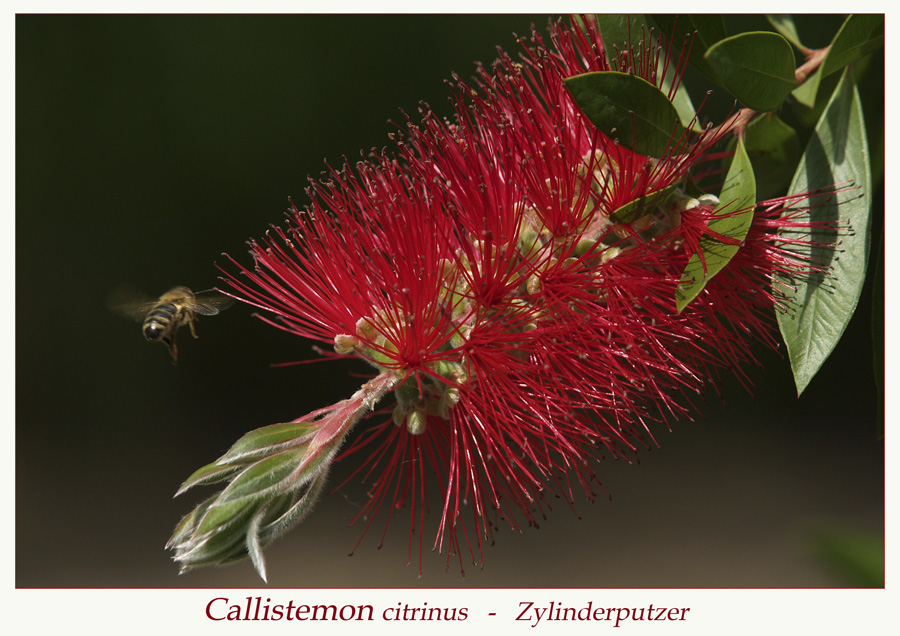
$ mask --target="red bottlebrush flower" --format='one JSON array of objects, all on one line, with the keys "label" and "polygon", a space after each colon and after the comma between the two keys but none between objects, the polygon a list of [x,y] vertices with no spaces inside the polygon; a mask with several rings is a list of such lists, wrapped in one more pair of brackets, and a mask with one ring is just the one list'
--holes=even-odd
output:
[{"label": "red bottlebrush flower", "polygon": [[[519,62],[503,54],[491,70],[480,68],[474,85],[455,81],[456,121],[441,121],[426,109],[420,125],[408,122],[395,156],[384,152],[311,183],[309,207],[289,210],[289,225],[250,245],[255,265],[225,275],[233,295],[272,314],[271,324],[370,362],[375,378],[350,400],[242,440],[225,457],[196,473],[184,487],[233,477],[227,497],[210,499],[182,521],[171,543],[184,569],[233,560],[248,552],[262,572],[261,546],[300,518],[321,485],[323,473],[344,437],[381,397],[394,392],[390,413],[378,412],[342,456],[362,459],[356,473],[371,482],[370,498],[357,517],[369,527],[382,512],[388,519],[402,506],[410,510],[410,551],[418,531],[421,569],[427,484],[436,481],[442,494],[433,548],[480,561],[496,519],[514,526],[538,523],[551,493],[572,502],[581,490],[591,498],[599,485],[591,461],[603,455],[626,458],[654,441],[648,425],[692,415],[691,400],[709,387],[720,372],[752,361],[751,340],[773,344],[771,307],[780,301],[770,289],[773,273],[805,274],[810,264],[793,256],[778,230],[792,223],[780,213],[785,200],[762,205],[735,259],[679,314],[674,299],[682,274],[703,235],[728,243],[706,226],[716,198],[697,201],[682,193],[651,201],[631,222],[619,222],[612,214],[622,206],[669,188],[678,188],[709,158],[711,147],[729,127],[671,141],[670,152],[656,160],[638,155],[597,131],[564,88],[563,79],[589,70],[609,70],[596,26],[588,19],[583,27],[553,26],[551,50],[536,33]],[[655,63],[632,68],[632,57],[620,55],[620,68],[657,84]]]}]

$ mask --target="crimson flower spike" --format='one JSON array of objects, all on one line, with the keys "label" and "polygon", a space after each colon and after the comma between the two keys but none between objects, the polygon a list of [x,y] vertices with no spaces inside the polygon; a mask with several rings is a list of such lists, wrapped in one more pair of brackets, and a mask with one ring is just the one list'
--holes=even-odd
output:
[{"label": "crimson flower spike", "polygon": [[[311,183],[309,206],[288,210],[288,225],[251,244],[252,266],[232,260],[223,270],[230,295],[266,311],[277,327],[334,348],[336,355],[358,357],[372,365],[374,375],[352,398],[295,420],[250,432],[220,459],[196,472],[180,489],[223,481],[228,485],[183,518],[169,544],[183,570],[250,557],[264,579],[263,546],[296,523],[311,509],[333,460],[359,459],[355,475],[371,482],[370,497],[356,518],[367,528],[408,508],[411,561],[417,544],[420,575],[426,534],[431,548],[463,562],[465,553],[478,565],[499,521],[515,529],[540,522],[556,496],[572,504],[581,491],[591,500],[601,488],[592,461],[605,455],[630,461],[637,449],[655,444],[649,425],[692,416],[694,398],[713,386],[719,373],[754,363],[751,341],[775,345],[771,308],[780,301],[770,282],[777,275],[804,276],[811,268],[778,233],[793,221],[780,213],[793,199],[760,204],[743,238],[734,241],[707,226],[720,201],[712,195],[695,198],[684,190],[729,127],[702,132],[693,140],[672,135],[668,152],[657,158],[643,156],[597,130],[576,104],[563,80],[586,72],[610,70],[597,26],[590,17],[575,23],[550,25],[550,45],[535,31],[518,61],[503,52],[491,68],[479,68],[474,82],[453,81],[454,121],[440,120],[425,105],[420,123],[407,122],[394,153],[381,152]],[[704,240],[721,239],[738,253],[680,313],[674,300],[686,267]],[[441,492],[435,533],[425,532],[430,482]],[[655,65],[624,68],[657,86]],[[388,409],[372,412],[376,403],[392,395]],[[364,430],[340,453],[351,429]]]}]

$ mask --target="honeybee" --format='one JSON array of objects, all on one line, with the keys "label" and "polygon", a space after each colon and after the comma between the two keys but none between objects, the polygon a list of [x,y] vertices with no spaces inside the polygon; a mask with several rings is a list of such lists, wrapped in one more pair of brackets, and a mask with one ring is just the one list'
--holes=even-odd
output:
[{"label": "honeybee", "polygon": [[216,293],[203,292],[196,294],[186,286],[177,286],[167,291],[155,300],[138,296],[121,288],[113,293],[109,303],[112,308],[120,313],[143,322],[142,331],[145,338],[149,341],[161,341],[168,346],[174,364],[177,364],[177,348],[175,340],[178,329],[187,323],[194,338],[198,337],[195,324],[199,315],[215,315],[228,307],[234,302],[232,298]]}]

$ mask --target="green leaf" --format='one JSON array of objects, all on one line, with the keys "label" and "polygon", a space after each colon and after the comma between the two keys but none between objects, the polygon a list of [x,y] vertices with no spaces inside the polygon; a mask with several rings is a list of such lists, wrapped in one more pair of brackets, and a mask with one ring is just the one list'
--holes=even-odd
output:
[{"label": "green leaf", "polygon": [[209,534],[199,539],[194,539],[188,546],[186,551],[180,553],[176,559],[181,565],[181,573],[204,566],[216,565],[232,561],[245,556],[245,528],[244,523],[252,513],[253,509],[247,509],[240,523],[218,527],[215,532]]},{"label": "green leaf", "polygon": [[606,58],[612,69],[618,68],[618,52],[630,51],[633,47],[639,49],[645,38],[650,38],[650,30],[643,15],[611,14],[597,14],[596,17],[602,40]]},{"label": "green leaf", "polygon": [[810,109],[814,108],[819,89],[822,82],[821,67],[818,69],[797,88],[792,93],[795,99],[801,104]]},{"label": "green leaf", "polygon": [[660,157],[675,151],[675,146],[682,142],[684,131],[677,110],[660,90],[641,78],[628,74],[610,71],[588,73],[568,78],[564,82],[578,105],[595,126],[604,134],[637,153],[645,156]]},{"label": "green leaf", "polygon": [[215,462],[200,468],[187,478],[177,491],[175,496],[177,496],[194,486],[211,484],[227,479],[242,469],[244,465],[223,465]]},{"label": "green leaf", "polygon": [[266,513],[263,509],[253,517],[245,534],[245,547],[257,572],[264,582],[267,582],[267,578],[265,562],[262,552],[262,546],[259,535],[259,528],[262,516]]},{"label": "green leaf", "polygon": [[[190,547],[188,554],[205,546],[216,545],[215,555],[228,550],[236,544],[242,543],[246,524],[265,501],[245,499],[223,502],[220,497],[207,509],[198,523],[193,535],[189,541]],[[209,551],[204,549],[203,553],[209,558]]]},{"label": "green leaf", "polygon": [[685,15],[661,14],[652,16],[656,23],[672,41],[673,47],[677,48],[683,44],[679,34],[689,37],[693,35],[689,60],[698,70],[711,79],[716,80],[715,72],[703,56],[709,48],[727,36],[723,15],[711,14],[692,14]]},{"label": "green leaf", "polygon": [[[683,83],[679,83],[677,88],[671,101],[677,112],[681,123],[685,128],[689,128],[697,133],[702,132],[702,127],[696,116],[696,111],[694,107],[689,94]],[[664,60],[660,55],[658,73],[661,74],[665,69],[665,75],[662,79],[660,86],[663,93],[667,95],[671,95],[671,89],[676,79],[676,67],[674,63],[670,63],[667,67],[664,67]]]},{"label": "green leaf", "polygon": [[191,512],[184,516],[175,529],[167,544],[166,548],[172,548],[182,544],[190,538],[200,520],[218,496],[217,494],[211,496],[195,507]]},{"label": "green leaf", "polygon": [[869,15],[852,15],[847,18],[833,40],[825,57],[816,72],[794,91],[794,97],[801,103],[810,108],[814,107],[824,78],[883,46],[884,42],[884,17],[881,13]]},{"label": "green leaf", "polygon": [[[752,222],[756,198],[755,180],[751,163],[744,148],[743,143],[739,140],[719,198],[722,205],[714,211],[708,226],[710,230],[741,243],[746,235]],[[676,308],[679,313],[692,301],[697,297],[712,277],[724,268],[741,247],[740,243],[732,245],[723,242],[709,235],[705,235],[699,240],[703,258],[697,253],[692,255],[682,275],[681,282],[676,290]]]},{"label": "green leaf", "polygon": [[307,441],[305,437],[313,428],[315,424],[308,422],[287,422],[262,427],[249,432],[236,441],[234,445],[216,462],[222,464],[247,463],[255,458],[280,450],[296,446]]},{"label": "green leaf", "polygon": [[306,453],[306,448],[278,453],[257,462],[246,469],[231,482],[220,495],[219,501],[226,502],[250,497],[255,498],[269,495],[274,491],[284,490],[283,486],[298,467]]},{"label": "green leaf", "polygon": [[777,109],[796,86],[794,54],[790,44],[780,35],[769,32],[749,32],[727,38],[716,43],[705,53],[705,58],[713,68],[720,83],[740,101],[752,110],[769,111]]},{"label": "green leaf", "polygon": [[[241,558],[241,550],[233,549],[239,540],[238,534],[246,539],[250,532],[258,533],[260,523],[278,522],[279,518],[293,511],[291,489],[301,487],[303,480],[296,478],[295,471],[304,459],[305,450],[278,453],[258,462],[245,470],[209,505],[199,522],[191,540],[207,563],[213,558]],[[214,549],[206,545],[211,543],[217,544]],[[259,568],[259,562],[254,558],[254,564]],[[245,543],[244,548],[252,547],[249,543]],[[226,534],[228,539],[218,539]],[[192,559],[181,559],[186,563]]]},{"label": "green leaf", "polygon": [[793,45],[798,49],[802,51],[809,50],[801,42],[795,25],[791,16],[783,14],[777,15],[767,15],[766,17],[770,24]]},{"label": "green leaf", "polygon": [[851,73],[845,72],[812,135],[789,190],[789,194],[800,194],[835,186],[844,187],[844,191],[815,197],[815,205],[792,220],[819,223],[840,223],[846,228],[839,235],[826,229],[814,229],[809,238],[813,245],[807,247],[802,254],[814,262],[832,268],[829,275],[813,273],[797,280],[780,279],[783,294],[790,303],[789,310],[777,312],[778,323],[787,348],[798,393],[802,393],[836,346],[856,308],[865,278],[870,244],[871,175],[865,129],[858,92]]},{"label": "green leaf", "polygon": [[793,115],[802,126],[812,128],[817,124],[825,107],[826,100],[818,99],[815,95],[832,95],[840,79],[840,75],[834,74],[822,79],[815,74],[792,93],[795,100],[790,102]]},{"label": "green leaf", "polygon": [[852,15],[848,17],[835,37],[828,53],[822,65],[822,71],[823,77],[843,69],[844,67],[878,49],[884,46],[884,14],[868,14],[866,15]]},{"label": "green leaf", "polygon": [[[640,60],[648,47],[645,40],[652,38],[653,32],[643,15],[635,15],[598,14],[596,17],[604,46],[604,52],[612,70],[620,70],[617,52],[632,50],[633,62],[640,66]],[[700,133],[700,125],[695,121],[696,113],[688,93],[683,85],[679,85],[671,101],[675,107],[683,126],[688,127],[692,126]],[[675,80],[676,63],[666,63],[665,55],[659,55],[656,66],[658,75],[666,74],[658,83],[662,91],[668,95]]]},{"label": "green leaf", "polygon": [[283,534],[304,520],[314,507],[323,489],[329,470],[324,470],[319,472],[306,491],[294,499],[296,493],[291,493],[291,498],[288,502],[289,506],[283,506],[275,509],[271,506],[266,511],[267,517],[263,520],[264,524],[261,528],[260,539],[264,544]]},{"label": "green leaf", "polygon": [[679,184],[675,183],[668,186],[662,189],[643,196],[620,207],[610,215],[611,219],[617,223],[629,223],[654,211],[655,209],[664,205],[672,198],[678,188]]},{"label": "green leaf", "polygon": [[747,126],[744,136],[745,148],[752,163],[756,181],[757,199],[764,200],[782,195],[788,185],[802,153],[802,146],[796,131],[773,113],[764,113],[756,118]]},{"label": "green leaf", "polygon": [[[707,193],[695,180],[692,174],[688,173],[683,181],[684,185],[684,191],[688,196],[699,199],[702,196]],[[732,154],[735,148],[731,148]]]}]

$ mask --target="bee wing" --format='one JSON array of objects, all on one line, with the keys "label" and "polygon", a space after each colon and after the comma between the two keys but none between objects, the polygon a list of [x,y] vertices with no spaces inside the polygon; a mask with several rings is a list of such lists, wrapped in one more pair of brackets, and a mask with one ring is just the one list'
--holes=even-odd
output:
[{"label": "bee wing", "polygon": [[186,305],[194,312],[201,315],[215,315],[231,306],[235,302],[233,298],[219,293],[211,293],[198,296],[190,300]]},{"label": "bee wing", "polygon": [[122,284],[110,293],[106,304],[109,309],[127,318],[138,321],[142,321],[147,313],[159,300],[149,296],[128,285]]}]

